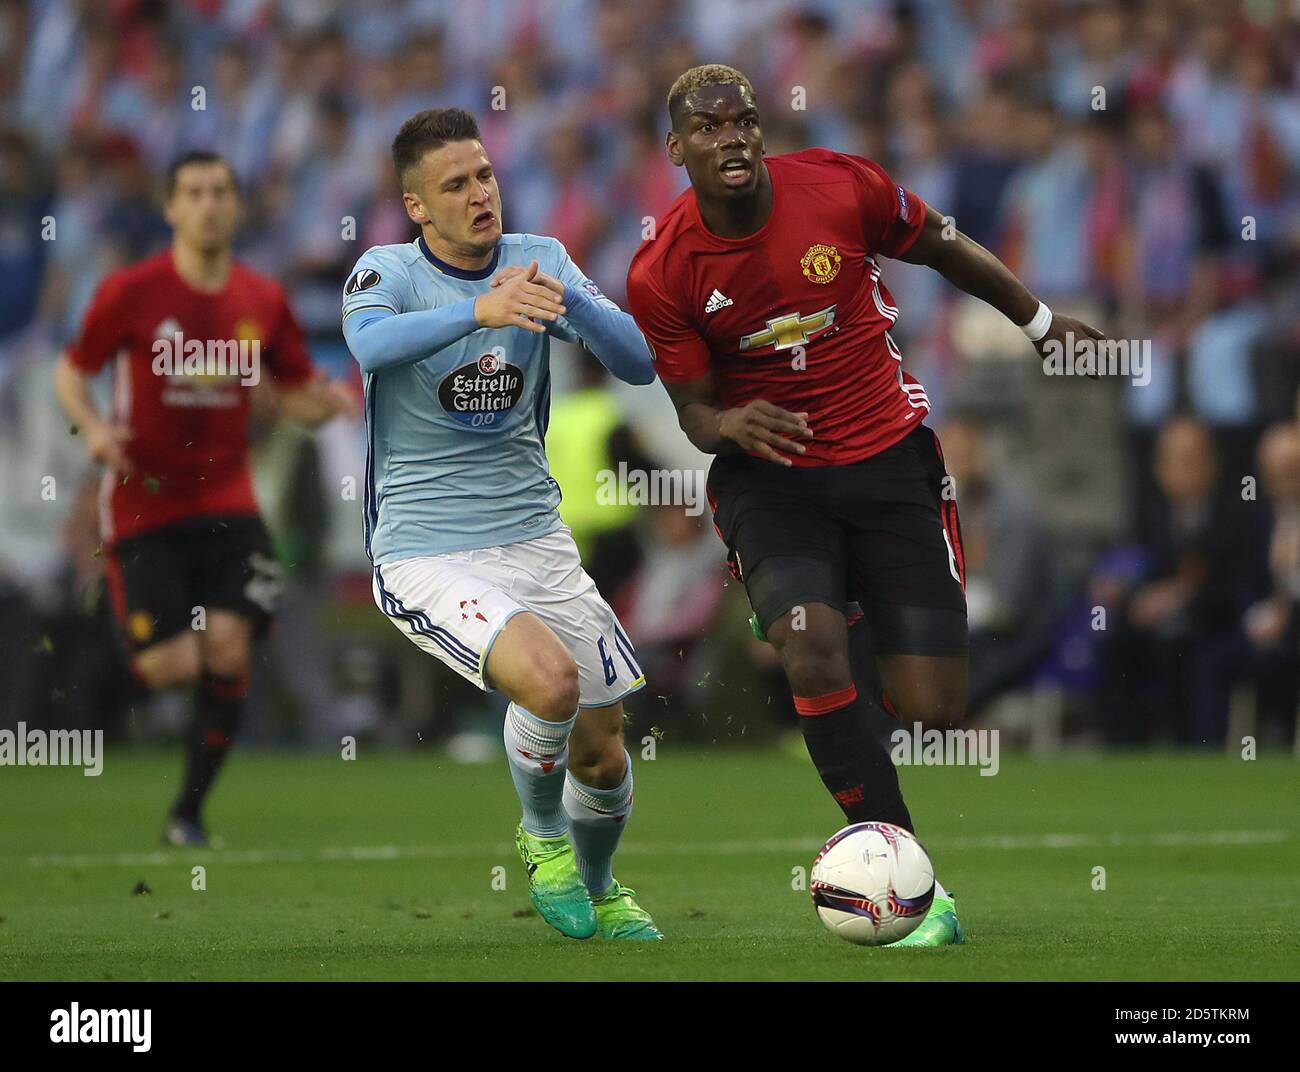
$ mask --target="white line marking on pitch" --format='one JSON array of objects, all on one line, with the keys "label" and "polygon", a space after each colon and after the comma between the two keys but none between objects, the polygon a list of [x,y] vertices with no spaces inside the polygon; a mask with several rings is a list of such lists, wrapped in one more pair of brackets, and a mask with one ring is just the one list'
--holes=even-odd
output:
[{"label": "white line marking on pitch", "polygon": [[[279,864],[303,862],[378,861],[405,859],[436,859],[509,855],[514,846],[504,842],[477,846],[436,845],[422,846],[363,846],[312,850],[236,850],[206,849],[107,854],[55,854],[27,857],[24,862],[31,867],[80,868],[106,866],[138,866],[169,865],[193,855],[229,864]],[[1105,847],[1176,847],[1274,844],[1290,838],[1288,830],[1241,830],[1097,835],[1060,833],[1043,835],[999,835],[975,837],[925,838],[928,846],[949,850],[1051,850]],[[817,837],[787,839],[676,844],[672,845],[630,842],[619,851],[630,855],[736,855],[816,851],[823,842]]]}]

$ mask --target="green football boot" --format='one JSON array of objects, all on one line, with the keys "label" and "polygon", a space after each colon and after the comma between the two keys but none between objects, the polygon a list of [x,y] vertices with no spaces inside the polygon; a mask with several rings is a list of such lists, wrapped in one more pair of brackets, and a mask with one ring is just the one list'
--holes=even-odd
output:
[{"label": "green football boot", "polygon": [[955,912],[955,900],[952,894],[934,898],[927,914],[915,930],[901,940],[892,943],[887,947],[933,947],[964,944],[966,940],[965,932]]},{"label": "green football boot", "polygon": [[597,917],[587,890],[578,873],[574,851],[567,835],[554,838],[541,838],[528,833],[520,826],[517,830],[516,845],[528,872],[529,894],[531,902],[544,920],[567,937],[586,940],[597,933]]},{"label": "green football boot", "polygon": [[664,936],[657,928],[648,912],[641,908],[634,899],[635,891],[622,885],[615,880],[606,892],[593,900],[601,938],[616,940],[651,941],[662,940]]}]

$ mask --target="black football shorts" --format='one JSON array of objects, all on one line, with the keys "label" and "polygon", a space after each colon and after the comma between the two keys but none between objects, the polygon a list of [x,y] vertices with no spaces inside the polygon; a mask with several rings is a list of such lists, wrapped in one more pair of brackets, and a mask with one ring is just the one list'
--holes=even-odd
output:
[{"label": "black football shorts", "polygon": [[262,520],[256,516],[216,516],[186,519],[121,539],[106,552],[109,593],[129,651],[137,652],[193,628],[194,608],[231,611],[251,621],[257,634],[265,631],[272,619],[283,586],[282,567],[274,555],[271,540]]},{"label": "black football shorts", "polygon": [[964,655],[968,649],[963,553],[955,496],[946,473],[937,436],[920,424],[900,442],[863,461],[841,466],[786,467],[742,454],[718,455],[710,470],[708,487],[715,525],[727,548],[732,573],[745,584],[750,601],[764,631],[797,606],[820,602],[845,613],[850,602],[859,603],[870,627],[875,651],[882,654]]}]

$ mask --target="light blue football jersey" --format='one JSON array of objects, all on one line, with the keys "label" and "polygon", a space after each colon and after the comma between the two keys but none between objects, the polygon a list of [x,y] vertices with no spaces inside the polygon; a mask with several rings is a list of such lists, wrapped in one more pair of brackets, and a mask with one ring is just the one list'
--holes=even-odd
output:
[{"label": "light blue football jersey", "polygon": [[[549,349],[551,335],[579,343],[577,331],[561,316],[544,335],[519,328],[480,328],[421,360],[364,373],[368,445],[364,503],[364,531],[368,555],[379,564],[406,558],[511,544],[547,534],[560,527],[558,483],[550,476],[544,445],[550,402]],[[431,252],[421,237],[410,243],[371,247],[358,261],[344,290],[343,317],[376,306],[401,314],[451,305],[489,290],[491,277],[503,267],[538,261],[540,270],[616,309],[570,259],[562,244],[551,237],[507,233],[499,241],[491,264],[471,272],[444,263]]]}]

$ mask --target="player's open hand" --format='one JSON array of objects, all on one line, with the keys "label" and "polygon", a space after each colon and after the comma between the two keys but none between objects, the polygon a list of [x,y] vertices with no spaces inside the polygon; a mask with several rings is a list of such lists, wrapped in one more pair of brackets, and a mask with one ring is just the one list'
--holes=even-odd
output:
[{"label": "player's open hand", "polygon": [[[508,265],[497,272],[490,281],[490,286],[496,288],[518,276],[528,277],[528,268],[518,265]],[[531,277],[531,281],[546,287],[553,291],[558,300],[563,301],[564,287],[556,278],[537,269]]]},{"label": "player's open hand", "polygon": [[[562,286],[558,295],[553,287],[537,280],[538,262],[533,260],[527,269],[512,271],[508,268],[498,275],[510,272],[509,277],[499,284],[495,278],[489,291],[476,298],[474,309],[477,322],[484,327],[520,327],[536,333],[545,333],[547,322],[553,322],[567,311],[562,302]],[[546,277],[551,283],[558,287],[557,282]]]},{"label": "player's open hand", "polygon": [[125,443],[132,437],[129,429],[125,426],[103,422],[99,422],[85,428],[87,451],[91,459],[111,470],[125,474],[130,472],[131,466],[125,452]]},{"label": "player's open hand", "polygon": [[1054,355],[1058,360],[1063,358],[1068,361],[1082,354],[1081,345],[1092,345],[1104,341],[1107,337],[1105,333],[1079,320],[1058,314],[1054,314],[1046,335],[1034,345],[1040,356],[1045,359]]},{"label": "player's open hand", "polygon": [[797,440],[812,438],[813,434],[807,423],[807,412],[795,413],[762,400],[756,400],[743,407],[723,411],[719,421],[719,434],[725,439],[732,440],[746,451],[785,466],[793,464],[788,454],[805,454],[807,448]]}]

